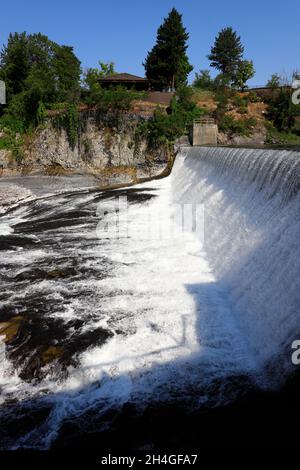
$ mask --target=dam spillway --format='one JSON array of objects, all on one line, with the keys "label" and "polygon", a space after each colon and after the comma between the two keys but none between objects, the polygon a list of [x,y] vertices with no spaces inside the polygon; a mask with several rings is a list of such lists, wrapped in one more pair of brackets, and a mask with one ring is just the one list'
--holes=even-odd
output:
[{"label": "dam spillway", "polygon": [[[181,148],[169,177],[114,191],[81,191],[37,199],[12,210],[0,218],[1,274],[2,287],[0,301],[1,322],[18,326],[18,333],[11,342],[5,342],[5,331],[0,345],[2,358],[0,373],[1,402],[0,419],[6,423],[37,410],[45,410],[44,419],[17,436],[5,435],[2,439],[3,448],[49,448],[58,436],[65,421],[79,420],[88,413],[100,421],[108,412],[129,402],[137,403],[141,408],[155,401],[175,401],[184,397],[191,407],[213,407],[232,400],[245,385],[245,378],[263,388],[274,388],[294,369],[291,360],[291,343],[299,337],[299,235],[300,223],[299,186],[300,152],[269,150],[216,148]],[[175,209],[184,206],[200,207],[204,214],[202,239],[192,225],[180,236],[174,236],[168,231]]]},{"label": "dam spillway", "polygon": [[205,204],[205,226],[204,249],[216,277],[228,293],[239,324],[246,335],[257,359],[263,364],[276,357],[277,370],[284,361],[283,371],[291,368],[291,343],[300,336],[300,292],[299,288],[300,250],[299,246],[300,224],[300,152],[264,149],[197,148],[184,150],[177,162],[174,181],[174,200]]}]

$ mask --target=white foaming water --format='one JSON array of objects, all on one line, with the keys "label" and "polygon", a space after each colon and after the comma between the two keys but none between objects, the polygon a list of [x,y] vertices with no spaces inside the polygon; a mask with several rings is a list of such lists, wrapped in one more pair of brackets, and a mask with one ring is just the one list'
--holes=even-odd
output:
[{"label": "white foaming water", "polygon": [[299,243],[300,227],[300,152],[248,149],[195,148],[184,150],[177,160],[173,178],[175,198],[179,201],[205,203],[205,251],[216,276],[229,294],[230,301],[235,310],[237,320],[261,364],[271,362],[275,363],[278,369],[275,381],[291,369],[291,343],[300,336],[300,247]]},{"label": "white foaming water", "polygon": [[[205,204],[205,229],[204,250],[195,233],[186,233],[184,237],[153,239],[140,236],[113,238],[98,238],[102,231],[97,230],[96,203],[105,208],[117,207],[117,200],[112,195],[107,204],[97,200],[98,194],[78,195],[69,200],[61,196],[56,210],[54,197],[47,208],[51,216],[58,210],[92,209],[94,219],[37,234],[44,246],[31,247],[18,252],[4,252],[3,263],[7,272],[19,263],[28,266],[33,259],[36,266],[65,256],[66,260],[75,254],[83,269],[93,269],[93,276],[75,277],[69,281],[47,279],[27,285],[23,295],[43,295],[50,300],[69,299],[50,313],[51,317],[67,321],[71,319],[84,319],[83,332],[88,332],[100,327],[113,333],[102,346],[94,346],[79,354],[77,366],[69,367],[67,378],[58,380],[51,373],[39,383],[26,383],[11,373],[12,368],[6,359],[0,369],[2,396],[21,400],[48,391],[42,402],[51,403],[53,408],[47,422],[19,440],[15,446],[30,446],[47,447],[55,437],[63,420],[75,417],[90,409],[99,414],[131,400],[141,404],[154,400],[175,399],[190,394],[195,404],[226,402],[229,398],[220,387],[209,386],[228,377],[244,375],[261,377],[262,366],[284,350],[289,341],[293,339],[299,324],[299,248],[296,241],[299,236],[299,197],[296,193],[299,175],[299,154],[290,152],[203,148],[184,150],[178,155],[170,177],[136,186],[136,190],[154,197],[129,204],[128,213],[120,213],[121,224],[128,222],[128,234],[145,233],[145,220],[155,221],[164,233],[168,233],[169,214],[175,204]],[[103,276],[103,262],[111,269]],[[104,217],[109,221],[112,216],[108,214]]]}]

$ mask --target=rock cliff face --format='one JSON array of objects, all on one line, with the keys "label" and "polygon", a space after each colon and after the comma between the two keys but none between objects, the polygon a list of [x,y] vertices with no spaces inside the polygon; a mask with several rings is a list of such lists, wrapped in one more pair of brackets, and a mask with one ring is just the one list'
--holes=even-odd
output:
[{"label": "rock cliff face", "polygon": [[3,176],[10,175],[29,174],[33,175],[40,174],[90,174],[96,176],[104,183],[109,183],[111,179],[118,183],[137,182],[140,178],[158,176],[166,167],[171,157],[168,147],[162,146],[154,150],[149,149],[144,138],[137,138],[136,131],[144,118],[132,115],[123,115],[120,119],[113,116],[107,116],[100,118],[93,112],[79,114],[79,123],[73,145],[71,145],[67,127],[57,124],[55,117],[49,118],[46,123],[35,131],[33,135],[25,139],[22,149],[22,160],[17,163],[8,151],[1,151],[0,158],[0,165]]},{"label": "rock cliff face", "polygon": [[220,132],[218,134],[218,144],[222,146],[222,145],[227,146],[233,145],[234,146],[261,146],[265,145],[267,133],[265,126],[257,126],[249,136],[233,135],[227,134]]}]

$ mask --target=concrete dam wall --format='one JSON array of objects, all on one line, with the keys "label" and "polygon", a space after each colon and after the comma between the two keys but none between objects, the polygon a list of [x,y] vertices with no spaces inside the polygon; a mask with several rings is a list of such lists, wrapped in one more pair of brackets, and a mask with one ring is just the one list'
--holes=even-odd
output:
[{"label": "concrete dam wall", "polygon": [[300,249],[299,245],[300,225],[300,153],[296,151],[220,148],[183,148],[177,157],[172,176],[172,193],[175,201],[181,203],[204,204],[204,249],[218,281],[227,290],[238,323],[248,341],[249,345],[261,365],[270,370],[271,377],[278,376],[293,369],[291,343],[300,338]]}]

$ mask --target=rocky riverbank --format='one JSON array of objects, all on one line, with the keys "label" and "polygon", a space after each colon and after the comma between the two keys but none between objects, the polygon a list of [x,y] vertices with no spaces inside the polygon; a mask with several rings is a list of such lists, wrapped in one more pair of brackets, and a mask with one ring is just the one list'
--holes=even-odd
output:
[{"label": "rocky riverbank", "polygon": [[99,116],[95,110],[86,110],[79,113],[77,126],[75,134],[71,136],[69,126],[58,116],[50,117],[30,135],[17,139],[17,148],[0,149],[0,214],[6,212],[8,208],[28,198],[33,198],[68,191],[94,188],[105,189],[134,184],[149,179],[155,178],[170,171],[173,158],[172,151],[168,145],[161,144],[155,148],[149,148],[146,138],[138,135],[139,126],[150,117],[134,114],[125,114],[120,117],[108,114]]},{"label": "rocky riverbank", "polygon": [[53,176],[88,175],[98,178],[102,184],[110,184],[112,179],[118,183],[130,183],[137,182],[140,178],[156,176],[165,168],[171,158],[169,145],[163,144],[150,149],[146,137],[139,134],[140,125],[144,123],[148,118],[140,115],[126,114],[117,117],[109,114],[99,116],[95,110],[89,110],[80,112],[76,129],[71,129],[61,116],[50,117],[31,134],[17,140],[17,148],[0,150],[0,176],[44,175]]}]

